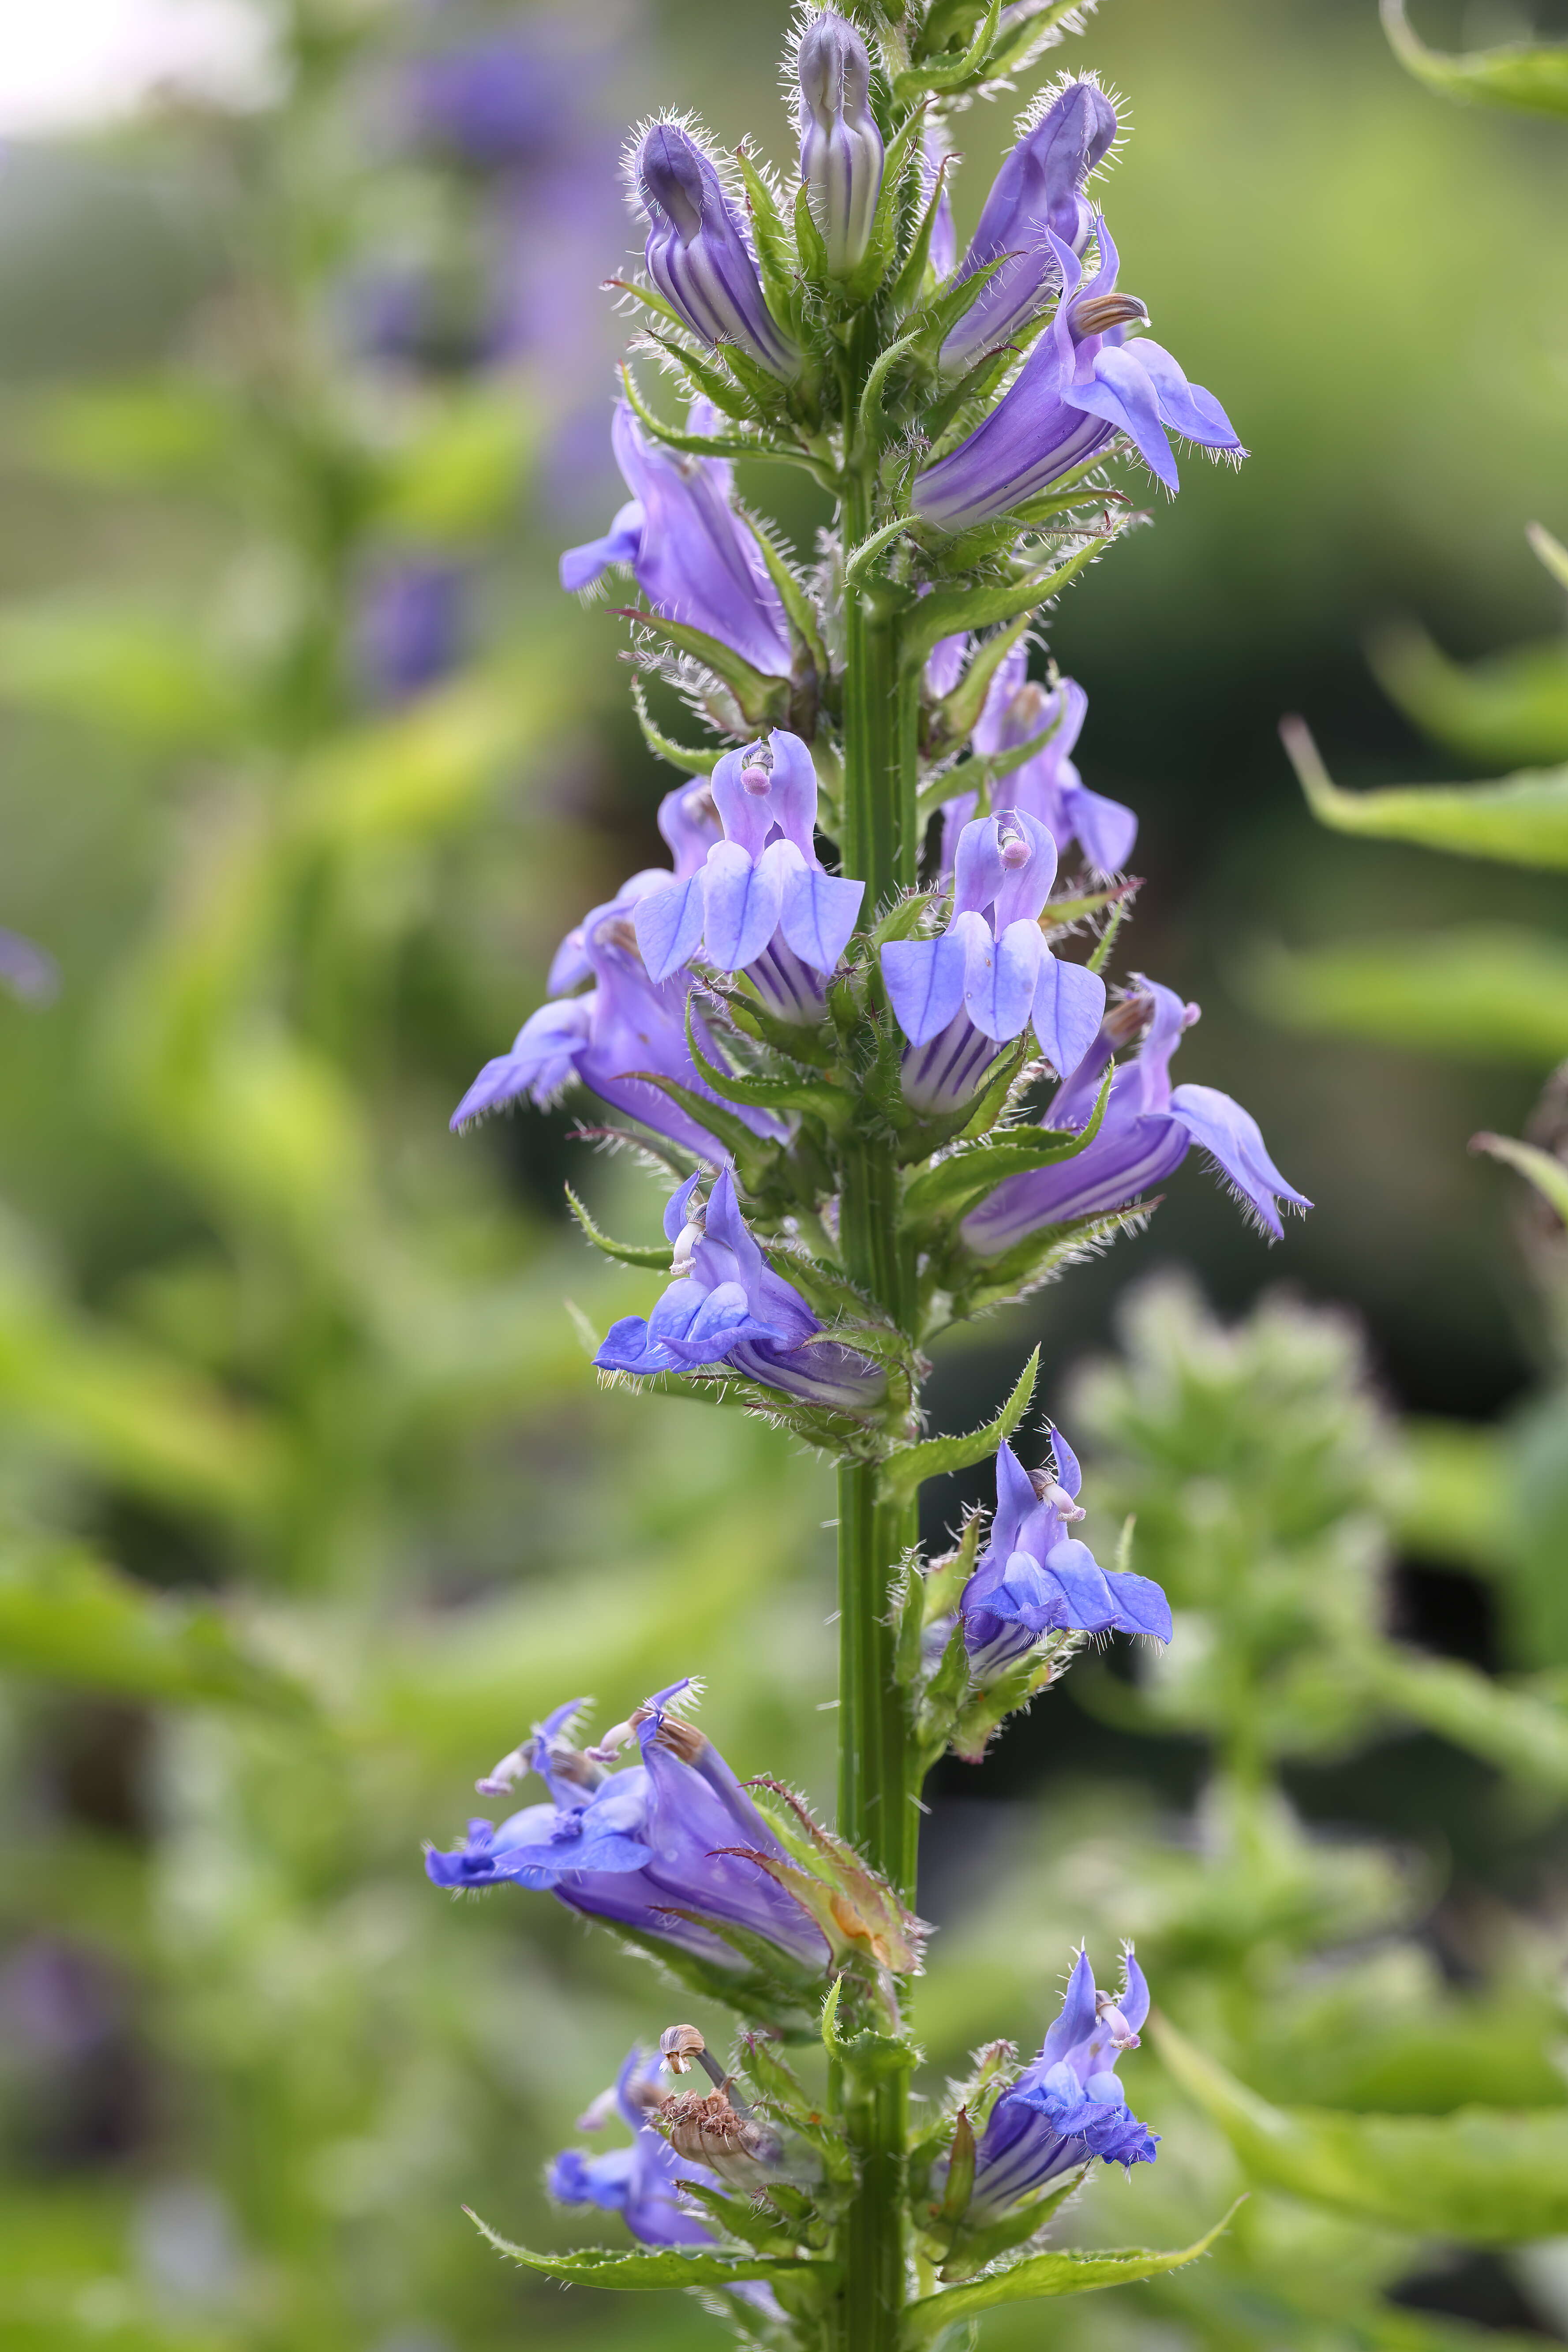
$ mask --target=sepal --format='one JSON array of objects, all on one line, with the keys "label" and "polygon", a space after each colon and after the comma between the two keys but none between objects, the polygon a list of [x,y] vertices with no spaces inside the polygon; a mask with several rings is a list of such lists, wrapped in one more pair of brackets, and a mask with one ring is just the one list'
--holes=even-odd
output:
[{"label": "sepal", "polygon": [[1090,1118],[1081,1130],[1060,1131],[1037,1128],[1010,1129],[998,1139],[961,1147],[912,1181],[904,1195],[904,1223],[919,1233],[961,1216],[1007,1178],[1066,1161],[1084,1151],[1097,1136],[1110,1099],[1112,1074],[1108,1071]]},{"label": "sepal", "polygon": [[771,1826],[795,1861],[785,1864],[754,1851],[746,1855],[786,1888],[818,1926],[839,1966],[868,1962],[878,1975],[902,1976],[921,1971],[926,1926],[906,1908],[892,1887],[848,1843],[816,1822],[802,1800],[784,1784],[764,1776],[746,1783],[749,1788],[770,1792],[780,1803],[767,1809]]},{"label": "sepal", "polygon": [[883,1465],[882,1482],[890,1497],[901,1501],[912,1499],[921,1483],[933,1476],[967,1468],[994,1454],[1000,1444],[1013,1436],[1029,1408],[1038,1371],[1040,1349],[1037,1344],[1023,1369],[1005,1404],[991,1422],[966,1435],[927,1439],[891,1454]]},{"label": "sepal", "polygon": [[1000,18],[1001,0],[989,0],[969,47],[956,59],[918,66],[897,75],[894,83],[895,99],[905,104],[924,94],[939,94],[949,100],[979,89],[991,68],[991,54]]},{"label": "sepal", "polygon": [[1121,525],[1116,522],[1084,534],[1081,546],[1049,571],[1034,570],[1023,578],[969,588],[939,590],[921,599],[903,630],[903,657],[908,667],[920,668],[938,643],[946,636],[1029,617],[1057,595],[1110,543]]},{"label": "sepal", "polygon": [[581,1231],[593,1245],[605,1255],[626,1265],[668,1272],[671,1247],[667,1242],[658,1246],[627,1244],[615,1241],[597,1227],[586,1208],[570,1184],[565,1184],[563,1190],[569,1212]]},{"label": "sepal", "polygon": [[612,607],[615,616],[631,621],[647,634],[691,656],[728,688],[743,719],[754,728],[778,723],[786,714],[788,680],[762,673],[731,648],[700,629],[668,620],[642,607]]},{"label": "sepal", "polygon": [[729,747],[721,744],[692,748],[668,738],[657,726],[648,713],[642,680],[635,677],[632,683],[632,698],[640,730],[649,751],[687,775],[710,775]]}]

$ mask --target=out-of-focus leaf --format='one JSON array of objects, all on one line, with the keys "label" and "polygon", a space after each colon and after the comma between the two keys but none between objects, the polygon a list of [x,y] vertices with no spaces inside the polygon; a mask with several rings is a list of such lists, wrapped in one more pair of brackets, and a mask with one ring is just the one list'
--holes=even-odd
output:
[{"label": "out-of-focus leaf", "polygon": [[534,649],[528,660],[498,671],[465,676],[395,716],[335,738],[297,770],[292,791],[293,817],[301,836],[343,848],[382,838],[426,835],[462,821],[513,760],[540,742],[561,719],[572,688],[572,669],[557,651]]},{"label": "out-of-focus leaf", "polygon": [[23,431],[27,455],[64,472],[107,484],[148,485],[198,483],[205,487],[220,482],[237,457],[243,457],[248,436],[244,409],[220,391],[197,380],[168,377],[89,388],[56,388],[37,417]]},{"label": "out-of-focus leaf", "polygon": [[587,2248],[562,2255],[539,2254],[503,2239],[477,2216],[469,2213],[480,2232],[499,2252],[524,2266],[570,2284],[581,2283],[611,2289],[638,2291],[693,2287],[721,2288],[749,2280],[787,2278],[829,2284],[837,2273],[833,2264],[754,2252],[732,2254],[666,2248],[657,2252],[637,2252]]},{"label": "out-of-focus leaf", "polygon": [[908,2312],[905,2333],[910,2345],[926,2345],[949,2325],[1004,2304],[1078,2294],[1107,2287],[1131,2284],[1180,2268],[1206,2253],[1237,2210],[1235,2205],[1201,2238],[1179,2251],[1136,2249],[1110,2252],[1054,2252],[1033,2255],[918,2302]]},{"label": "out-of-focus leaf", "polygon": [[1454,663],[1418,628],[1403,626],[1382,633],[1370,647],[1373,667],[1386,693],[1418,727],[1467,758],[1503,767],[1554,764],[1568,760],[1568,637],[1523,646],[1471,665]]},{"label": "out-of-focus leaf", "polygon": [[1531,551],[1556,583],[1564,589],[1568,589],[1568,549],[1550,531],[1538,522],[1532,522],[1526,528],[1526,536]]},{"label": "out-of-focus leaf", "polygon": [[1404,0],[1382,0],[1383,19],[1393,47],[1409,71],[1433,88],[1453,99],[1559,116],[1568,115],[1568,46],[1514,43],[1458,55],[1442,54],[1428,47],[1409,26]]},{"label": "out-of-focus leaf", "polygon": [[1384,1643],[1360,1664],[1368,1689],[1386,1705],[1521,1780],[1568,1797],[1568,1713],[1544,1699],[1508,1686],[1459,1662],[1426,1655]]},{"label": "out-of-focus leaf", "polygon": [[1521,1139],[1484,1132],[1473,1137],[1470,1147],[1514,1168],[1530,1181],[1564,1223],[1568,1225],[1568,1168],[1551,1153]]},{"label": "out-of-focus leaf", "polygon": [[1444,2117],[1364,2115],[1273,2106],[1235,2079],[1163,2020],[1152,2031],[1161,2057],[1179,2084],[1225,2132],[1244,2167],[1258,2181],[1376,2224],[1423,2234],[1441,2233],[1471,2244],[1518,2244],[1568,2231],[1568,2109],[1516,2113],[1474,2106]]},{"label": "out-of-focus leaf", "polygon": [[1547,1070],[1568,1054],[1568,943],[1516,927],[1479,926],[1364,942],[1348,941],[1296,952],[1276,948],[1262,952],[1253,967],[1253,988],[1268,1015],[1289,1026],[1445,1055],[1517,1062]]},{"label": "out-of-focus leaf", "polygon": [[1399,1425],[1397,1451],[1388,1464],[1384,1500],[1401,1547],[1414,1555],[1489,1575],[1500,1574],[1507,1543],[1508,1475],[1500,1438],[1494,1432],[1473,1424],[1433,1418],[1405,1420]]},{"label": "out-of-focus leaf", "polygon": [[0,1545],[0,1668],[138,1699],[178,1703],[230,1702],[297,1717],[310,1712],[312,1703],[302,1686],[248,1651],[216,1606],[153,1593],[83,1550],[61,1545],[41,1548]]},{"label": "out-of-focus leaf", "polygon": [[0,698],[59,714],[166,751],[232,739],[244,713],[240,686],[190,622],[132,608],[75,603],[13,607],[0,614]]},{"label": "out-of-focus leaf", "polygon": [[1431,784],[1352,793],[1333,784],[1302,721],[1288,720],[1280,732],[1314,814],[1324,824],[1345,833],[1415,844],[1447,853],[1554,870],[1568,868],[1568,769],[1528,771],[1498,781],[1462,786]]},{"label": "out-of-focus leaf", "polygon": [[459,543],[494,530],[496,517],[514,504],[539,433],[542,414],[510,378],[499,385],[482,384],[450,395],[408,444],[386,463],[375,520],[388,532],[405,534],[425,543]]}]

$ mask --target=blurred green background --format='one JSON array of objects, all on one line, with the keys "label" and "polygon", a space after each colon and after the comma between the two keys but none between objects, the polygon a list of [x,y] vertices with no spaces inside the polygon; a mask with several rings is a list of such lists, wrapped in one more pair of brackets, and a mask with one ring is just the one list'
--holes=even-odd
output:
[{"label": "blurred green background", "polygon": [[[574,1325],[646,1307],[647,1279],[591,1260],[558,1205],[566,1175],[618,1231],[652,1233],[655,1191],[574,1137],[574,1107],[449,1139],[448,1107],[536,1003],[560,931],[659,851],[651,815],[667,783],[626,709],[616,622],[558,594],[554,560],[620,502],[602,444],[618,327],[595,283],[630,257],[613,178],[624,123],[675,104],[786,161],[779,6],[582,3],[569,13],[257,2],[275,65],[247,105],[225,111],[172,86],[114,124],[13,138],[0,157],[0,917],[58,960],[53,1003],[0,1003],[0,1709],[6,1864],[0,1876],[0,2347],[155,2352],[481,2352],[519,2340],[605,2348],[721,2338],[684,2301],[626,2310],[520,2280],[478,2243],[459,2206],[536,2243],[596,2234],[543,2205],[539,2169],[625,2052],[687,2003],[540,1897],[448,1906],[422,1879],[420,1840],[450,1842],[476,1778],[548,1704],[592,1689],[607,1720],[680,1671],[708,1678],[707,1725],[737,1765],[827,1788],[832,1658],[827,1479],[764,1429],[597,1392]],[[1191,1643],[1168,1688],[1113,1654],[933,1788],[924,1908],[941,1928],[921,2021],[936,2077],[996,2032],[1037,2040],[1072,1942],[1136,1932],[1159,1999],[1268,2097],[1356,2109],[1558,2108],[1552,2046],[1564,1936],[1565,1441],[1552,1390],[1562,1276],[1521,1247],[1516,1181],[1464,1149],[1478,1127],[1518,1133],[1568,1040],[1568,982],[1548,959],[1520,1017],[1507,926],[1568,941],[1562,879],[1335,838],[1306,816],[1274,727],[1302,709],[1342,782],[1463,776],[1489,757],[1425,744],[1377,689],[1367,639],[1411,618],[1466,660],[1563,632],[1563,596],[1523,550],[1531,516],[1568,537],[1568,138],[1559,123],[1443,108],[1400,72],[1367,0],[1112,0],[1040,72],[1092,64],[1130,102],[1131,136],[1105,191],[1129,285],[1253,451],[1239,476],[1189,459],[1181,499],[1069,596],[1051,651],[1089,689],[1084,776],[1141,812],[1131,964],[1204,1002],[1181,1073],[1240,1097],[1317,1211],[1269,1255],[1194,1165],[1173,1181],[1151,1230],[945,1354],[932,1401],[952,1427],[993,1409],[1035,1338],[1103,1508],[1132,1504]],[[1083,2345],[1460,2347],[1568,2332],[1566,2242],[1508,2250],[1262,2195],[1215,2262],[1164,2287],[1085,2300],[1050,2325]],[[1279,953],[1462,925],[1503,928],[1505,1014],[1453,1033],[1441,990],[1369,1037],[1324,1037]],[[518,27],[551,102],[534,150],[499,171],[406,128],[395,96],[410,57]],[[1171,2243],[1219,2211],[1233,2161],[1143,2054],[1131,2096],[1166,2137],[1152,2179],[1099,2181],[1073,2217],[1079,2235]],[[963,118],[960,226],[972,222],[1009,131],[1008,106]],[[1504,9],[1430,0],[1427,36],[1473,45],[1521,29]],[[385,654],[386,583],[437,575],[411,653]],[[1278,1719],[1243,1723],[1205,1666],[1231,1643]],[[986,2352],[1047,2340],[1030,2315],[987,2324]],[[1229,1340],[1215,1330],[1281,1283],[1292,1293]],[[800,548],[823,519],[805,499],[777,509]],[[966,1496],[930,1495],[933,1537]]]}]

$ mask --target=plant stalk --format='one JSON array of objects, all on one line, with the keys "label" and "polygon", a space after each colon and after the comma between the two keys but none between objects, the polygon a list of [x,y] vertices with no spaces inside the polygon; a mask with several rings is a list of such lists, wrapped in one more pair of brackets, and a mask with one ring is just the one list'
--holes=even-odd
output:
[{"label": "plant stalk", "polygon": [[[838,1821],[840,1831],[914,1904],[919,1820],[908,1712],[896,1675],[889,1587],[915,1531],[915,1507],[888,1498],[876,1465],[849,1462],[840,1465],[838,1540],[840,1632]],[[916,879],[916,684],[903,676],[897,596],[880,599],[875,588],[851,593],[846,621],[843,871],[866,882],[864,920]],[[841,2352],[896,2352],[905,2294],[904,2170],[908,2127],[908,2083],[902,2074],[861,2087],[843,2074],[837,2088],[858,2168],[858,2186],[842,2226],[839,2251],[844,2271],[836,2338]],[[914,1251],[899,1232],[900,1177],[890,1139],[867,1133],[853,1139],[843,1159],[839,1240],[846,1270],[912,1339],[915,1307]],[[851,469],[841,519],[847,552],[868,537],[875,521],[869,482]]]}]

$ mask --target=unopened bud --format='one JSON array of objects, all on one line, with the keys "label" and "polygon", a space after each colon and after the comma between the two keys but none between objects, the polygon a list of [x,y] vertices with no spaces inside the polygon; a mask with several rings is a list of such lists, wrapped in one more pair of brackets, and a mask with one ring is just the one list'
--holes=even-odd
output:
[{"label": "unopened bud", "polygon": [[802,100],[801,172],[814,216],[824,238],[829,270],[839,278],[850,274],[866,255],[883,176],[884,144],[869,104],[870,62],[865,45],[855,28],[830,10],[813,19],[802,36],[798,52],[798,72]]}]

